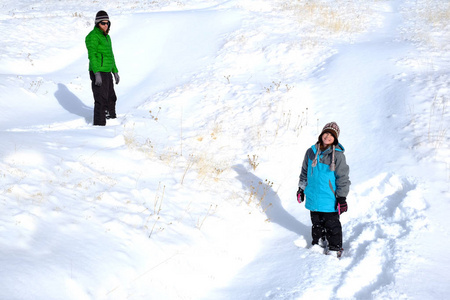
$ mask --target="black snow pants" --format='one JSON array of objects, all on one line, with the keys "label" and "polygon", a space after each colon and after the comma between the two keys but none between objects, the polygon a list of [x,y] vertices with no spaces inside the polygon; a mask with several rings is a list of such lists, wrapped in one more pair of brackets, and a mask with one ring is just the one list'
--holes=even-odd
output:
[{"label": "black snow pants", "polygon": [[328,242],[328,246],[330,250],[337,251],[341,250],[342,246],[342,229],[338,212],[332,213],[316,212],[311,211],[312,231],[312,245],[318,244],[320,238],[325,237]]},{"label": "black snow pants", "polygon": [[116,110],[115,110],[117,98],[114,89],[112,73],[100,72],[102,79],[102,86],[95,86],[95,77],[94,73],[90,70],[90,75],[91,83],[94,99],[94,106],[93,125],[97,125],[102,126],[106,125],[106,111],[112,119],[116,117]]}]

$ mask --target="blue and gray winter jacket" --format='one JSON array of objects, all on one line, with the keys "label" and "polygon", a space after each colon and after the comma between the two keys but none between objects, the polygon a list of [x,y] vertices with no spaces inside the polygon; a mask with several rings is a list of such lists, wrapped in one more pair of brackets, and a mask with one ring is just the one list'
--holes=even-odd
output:
[{"label": "blue and gray winter jacket", "polygon": [[335,149],[335,171],[330,170],[330,166],[332,159],[332,146],[318,153],[317,161],[317,165],[313,168],[313,162],[316,156],[318,149],[318,143],[307,150],[304,159],[300,176],[299,187],[303,189],[306,197],[305,207],[311,211],[324,212],[337,212],[336,205],[336,197],[347,197],[349,191],[349,187],[351,183],[349,179],[349,166],[347,165],[344,153],[344,147],[339,143]]}]

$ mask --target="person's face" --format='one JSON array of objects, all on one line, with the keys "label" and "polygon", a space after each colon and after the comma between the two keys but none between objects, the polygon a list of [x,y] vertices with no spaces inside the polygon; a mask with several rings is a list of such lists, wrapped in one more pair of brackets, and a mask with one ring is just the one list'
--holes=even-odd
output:
[{"label": "person's face", "polygon": [[110,23],[108,22],[110,21],[103,21],[99,22],[99,27],[102,31],[106,33]]},{"label": "person's face", "polygon": [[325,146],[328,146],[333,144],[335,140],[333,135],[330,133],[327,132],[322,135],[322,141]]}]

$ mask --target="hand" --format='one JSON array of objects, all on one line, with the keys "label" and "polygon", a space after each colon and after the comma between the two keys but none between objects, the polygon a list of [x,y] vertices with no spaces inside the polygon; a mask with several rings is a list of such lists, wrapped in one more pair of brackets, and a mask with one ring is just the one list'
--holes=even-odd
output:
[{"label": "hand", "polygon": [[97,86],[101,86],[102,84],[102,79],[101,74],[102,73],[98,72],[94,74],[95,76],[95,85]]},{"label": "hand", "polygon": [[120,80],[120,77],[118,73],[113,73],[115,79],[115,83],[118,84]]},{"label": "hand", "polygon": [[337,204],[340,215],[348,210],[348,206],[346,201],[346,197],[337,197]]},{"label": "hand", "polygon": [[297,192],[297,200],[300,204],[301,203],[303,202],[305,197],[303,189],[299,188]]}]

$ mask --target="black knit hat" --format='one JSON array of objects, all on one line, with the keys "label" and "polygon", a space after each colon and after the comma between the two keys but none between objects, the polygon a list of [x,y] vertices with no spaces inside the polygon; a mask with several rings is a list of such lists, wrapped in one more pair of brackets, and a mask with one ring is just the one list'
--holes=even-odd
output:
[{"label": "black knit hat", "polygon": [[96,15],[95,22],[95,24],[97,24],[102,21],[109,21],[109,17],[107,13],[104,11],[103,10],[99,11]]}]

